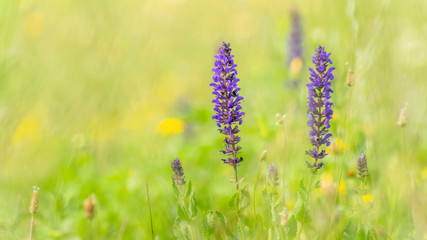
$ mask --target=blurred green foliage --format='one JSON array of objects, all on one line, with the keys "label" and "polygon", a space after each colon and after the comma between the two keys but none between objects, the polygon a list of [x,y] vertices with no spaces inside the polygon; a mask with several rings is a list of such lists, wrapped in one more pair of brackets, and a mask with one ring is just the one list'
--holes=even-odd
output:
[{"label": "blurred green foliage", "polygon": [[[40,187],[39,209],[35,217],[33,239],[149,239],[151,234],[145,183],[149,183],[155,235],[162,239],[172,239],[176,208],[173,191],[170,185],[170,161],[176,157],[181,158],[187,179],[192,180],[200,213],[193,224],[202,227],[203,216],[223,213],[234,232],[237,219],[228,202],[234,191],[232,169],[220,161],[221,138],[211,117],[213,110],[210,84],[216,47],[223,41],[231,42],[239,75],[246,115],[241,130],[244,163],[238,168],[244,184],[253,189],[257,167],[261,163],[260,185],[265,180],[266,167],[257,158],[264,149],[268,149],[268,162],[275,161],[283,181],[280,192],[285,196],[284,211],[292,211],[301,191],[300,178],[308,179],[310,174],[304,163],[309,158],[303,153],[309,146],[304,81],[295,89],[287,86],[289,71],[286,61],[286,45],[290,24],[290,8],[296,8],[301,13],[304,30],[304,56],[308,60],[319,43],[327,47],[336,68],[333,87],[334,115],[332,129],[339,151],[327,157],[325,168],[320,171],[318,188],[314,191],[310,209],[312,222],[302,235],[306,238],[316,236],[320,239],[386,239],[426,239],[427,235],[427,161],[427,139],[425,67],[427,63],[427,22],[425,17],[427,2],[420,0],[401,1],[333,0],[307,1],[245,1],[139,0],[105,1],[1,0],[0,8],[0,239],[24,239],[28,234],[31,191],[34,184]],[[362,197],[354,191],[357,185],[351,171],[356,170],[356,160],[362,150],[368,157],[370,195]],[[164,135],[158,125],[169,118],[183,121],[184,128]],[[96,199],[95,217],[89,222],[85,217],[82,202],[92,194]],[[244,214],[243,221],[255,233],[260,231],[250,205]],[[396,125],[400,110],[406,103],[408,124],[402,129]],[[350,88],[345,83],[348,68],[354,69],[355,86]],[[275,125],[275,113],[287,114],[282,127]],[[263,212],[262,188],[258,188],[256,208]],[[309,62],[305,62],[301,79],[307,82]],[[291,217],[289,230],[295,235],[295,217]],[[366,229],[357,229],[361,221]]]}]

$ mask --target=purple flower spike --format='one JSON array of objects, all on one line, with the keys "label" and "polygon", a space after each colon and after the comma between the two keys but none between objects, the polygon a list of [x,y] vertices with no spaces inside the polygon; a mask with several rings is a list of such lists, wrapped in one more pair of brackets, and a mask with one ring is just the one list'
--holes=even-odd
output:
[{"label": "purple flower spike", "polygon": [[291,30],[290,37],[288,41],[289,48],[288,51],[288,66],[294,60],[298,58],[303,62],[303,58],[302,37],[302,32],[303,32],[300,15],[299,14],[294,8],[291,12]]},{"label": "purple flower spike", "polygon": [[240,88],[237,87],[237,83],[240,81],[237,77],[236,65],[233,60],[234,55],[231,55],[230,43],[222,43],[218,50],[218,55],[215,55],[216,60],[213,69],[214,73],[213,80],[214,82],[210,84],[214,89],[213,93],[216,98],[212,101],[215,105],[214,109],[216,113],[212,118],[216,120],[220,133],[226,135],[224,140],[225,144],[225,150],[220,151],[229,157],[226,159],[222,159],[224,163],[228,164],[236,168],[244,160],[240,157],[237,157],[238,151],[242,148],[236,145],[240,142],[240,137],[236,135],[239,133],[238,125],[242,125],[242,117],[244,113],[240,104],[243,99],[239,94]]},{"label": "purple flower spike", "polygon": [[309,67],[310,73],[310,83],[307,84],[308,90],[308,111],[307,115],[309,119],[307,125],[311,128],[310,133],[310,141],[314,148],[305,152],[313,158],[315,163],[311,164],[307,162],[307,166],[315,171],[323,166],[323,162],[318,163],[318,160],[322,159],[327,155],[324,149],[321,150],[322,145],[330,146],[330,137],[333,135],[327,132],[330,127],[330,121],[332,118],[333,112],[331,108],[333,104],[330,100],[332,91],[331,86],[331,81],[334,77],[332,71],[336,68],[327,66],[333,62],[329,58],[331,54],[324,51],[324,47],[319,46],[316,50],[315,54],[312,58],[312,60],[315,65],[315,69]]},{"label": "purple flower spike", "polygon": [[184,185],[186,182],[184,178],[185,178],[183,169],[181,164],[180,159],[176,158],[172,161],[171,162],[171,166],[173,173],[173,178],[175,182],[176,185]]}]

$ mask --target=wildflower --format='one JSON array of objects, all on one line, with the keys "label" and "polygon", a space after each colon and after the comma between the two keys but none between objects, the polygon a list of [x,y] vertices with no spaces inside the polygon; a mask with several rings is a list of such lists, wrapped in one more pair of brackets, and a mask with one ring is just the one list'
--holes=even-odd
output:
[{"label": "wildflower", "polygon": [[184,185],[186,182],[184,178],[185,178],[184,173],[180,160],[177,158],[175,158],[171,163],[171,167],[174,174],[173,173],[173,178],[175,182],[176,185]]},{"label": "wildflower", "polygon": [[278,126],[283,124],[284,118],[285,120],[286,115],[282,115],[278,113],[276,113],[276,125],[278,125]]},{"label": "wildflower", "polygon": [[368,172],[366,155],[362,152],[359,157],[358,160],[357,172],[357,176],[359,183],[362,186],[360,187],[365,187],[367,183]]},{"label": "wildflower", "polygon": [[310,141],[314,148],[305,152],[315,160],[313,164],[307,162],[307,166],[315,171],[323,166],[323,162],[318,163],[318,161],[324,158],[327,154],[325,150],[321,150],[321,146],[324,145],[329,146],[330,144],[329,138],[333,135],[328,132],[333,112],[331,108],[333,104],[330,100],[332,91],[331,86],[331,81],[334,77],[332,71],[336,68],[332,67],[328,68],[328,64],[333,64],[329,57],[331,53],[327,53],[324,51],[324,47],[319,46],[316,50],[316,54],[312,58],[313,62],[315,65],[315,71],[313,68],[309,68],[311,73],[310,80],[311,82],[307,84],[309,94],[308,97],[308,105],[309,107],[307,115],[309,119],[307,125],[311,128],[310,133],[311,138]]},{"label": "wildflower", "polygon": [[38,194],[39,188],[36,186],[33,187],[33,192],[30,204],[30,206],[29,210],[32,215],[33,215],[37,212],[38,208],[39,198],[38,199]]},{"label": "wildflower", "polygon": [[293,210],[295,205],[295,201],[289,200],[286,205],[287,209],[289,209],[291,212]]},{"label": "wildflower", "polygon": [[240,104],[243,99],[239,94],[240,88],[237,87],[237,83],[240,81],[236,76],[237,72],[235,68],[237,66],[234,62],[229,43],[222,43],[218,50],[218,55],[214,55],[216,59],[215,64],[213,80],[214,82],[210,84],[214,89],[213,93],[216,97],[212,101],[215,105],[214,109],[216,113],[212,118],[216,120],[220,132],[226,136],[224,140],[225,144],[225,150],[219,151],[230,157],[226,159],[222,159],[223,162],[235,168],[243,161],[242,157],[236,156],[241,148],[238,144],[240,141],[240,137],[236,135],[239,133],[238,125],[242,125],[242,117],[244,113]]},{"label": "wildflower", "polygon": [[287,213],[286,208],[282,208],[284,209],[279,213],[280,219],[280,224],[283,226],[285,226],[288,221],[288,217]]},{"label": "wildflower", "polygon": [[302,34],[303,30],[302,28],[301,19],[299,14],[295,9],[291,11],[291,32],[289,42],[288,63],[291,67],[291,72],[298,74],[300,70],[301,70],[303,65],[302,40]]},{"label": "wildflower", "polygon": [[273,193],[277,193],[277,186],[279,185],[279,181],[278,172],[276,165],[273,163],[271,163],[269,168],[267,180],[268,185],[272,187],[273,191]]},{"label": "wildflower", "polygon": [[362,201],[365,203],[371,203],[373,201],[372,197],[373,196],[369,193],[366,194],[362,196]]},{"label": "wildflower", "polygon": [[349,70],[348,68],[346,80],[346,85],[350,87],[354,86],[354,81],[353,70],[350,68]]},{"label": "wildflower", "polygon": [[346,182],[343,180],[341,180],[339,184],[339,186],[338,191],[339,195],[343,196],[346,195],[347,192],[346,187]]},{"label": "wildflower", "polygon": [[427,179],[427,167],[424,167],[422,171],[422,176],[423,180],[426,179]]},{"label": "wildflower", "polygon": [[165,136],[172,134],[179,134],[183,132],[185,123],[181,119],[173,118],[168,118],[163,120],[162,120],[158,126],[158,130]]},{"label": "wildflower", "polygon": [[303,62],[301,58],[300,57],[296,57],[294,58],[293,58],[290,64],[290,70],[291,76],[298,76],[301,71],[303,66]]},{"label": "wildflower", "polygon": [[86,200],[85,198],[83,205],[84,211],[86,218],[91,219],[94,217],[95,213],[95,208],[96,202],[93,196],[89,196]]},{"label": "wildflower", "polygon": [[352,178],[356,175],[356,172],[353,170],[348,170],[346,173],[347,177]]},{"label": "wildflower", "polygon": [[402,108],[400,112],[398,122],[397,120],[397,125],[401,127],[404,127],[407,123],[406,113],[407,107],[408,104],[406,102],[403,108]]},{"label": "wildflower", "polygon": [[329,172],[323,173],[320,179],[320,187],[319,189],[315,189],[317,190],[319,194],[321,194],[325,193],[330,194],[333,192],[334,188],[334,180],[332,174]]},{"label": "wildflower", "polygon": [[338,155],[342,153],[345,148],[345,145],[342,139],[338,138],[333,142],[332,142],[330,146],[326,148],[328,154],[334,155]]}]

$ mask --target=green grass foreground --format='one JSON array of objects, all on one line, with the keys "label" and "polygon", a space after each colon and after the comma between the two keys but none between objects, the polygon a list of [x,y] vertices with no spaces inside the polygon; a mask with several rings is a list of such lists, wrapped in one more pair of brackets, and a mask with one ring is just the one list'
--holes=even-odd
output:
[{"label": "green grass foreground", "polygon": [[[365,0],[272,1],[258,0],[238,1],[150,0],[94,1],[74,0],[1,0],[0,8],[0,239],[27,239],[32,225],[32,239],[152,239],[146,186],[148,182],[154,237],[158,239],[243,239],[242,230],[246,239],[369,239],[427,239],[427,88],[426,77],[427,55],[427,1]],[[238,169],[242,192],[237,196],[233,185],[234,169],[221,162],[222,138],[215,125],[210,83],[216,49],[222,41],[231,42],[239,77],[245,115],[240,130],[243,163]],[[331,124],[333,148],[323,162],[327,164],[313,176],[304,162],[311,160],[305,153],[310,147],[307,123],[307,88],[311,58],[317,45],[325,46],[336,68],[332,96],[334,115]],[[288,83],[291,74],[287,62],[287,41],[291,25],[290,11],[293,7],[300,12],[302,19],[305,60],[297,88]],[[176,157],[181,158],[187,186],[191,180],[192,189],[174,189],[171,185],[171,161]],[[357,191],[357,159],[362,151],[366,152],[369,174],[367,191]],[[273,161],[279,170],[278,194],[272,194],[266,182],[268,167]],[[35,184],[39,187],[37,212],[32,216],[29,210]],[[397,126],[400,110],[406,106],[407,126]],[[346,86],[347,71],[353,69],[354,87]],[[276,113],[287,114],[281,125],[276,125]],[[181,212],[177,199],[190,209]],[[264,162],[259,159],[264,149],[268,152]]]}]

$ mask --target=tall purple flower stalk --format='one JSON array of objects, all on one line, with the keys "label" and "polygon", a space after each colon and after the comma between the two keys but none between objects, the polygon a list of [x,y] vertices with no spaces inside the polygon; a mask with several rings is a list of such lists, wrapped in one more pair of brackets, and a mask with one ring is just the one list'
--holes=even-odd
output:
[{"label": "tall purple flower stalk", "polygon": [[330,127],[330,121],[332,118],[333,111],[331,108],[333,104],[330,100],[332,91],[331,86],[331,81],[334,77],[332,71],[336,68],[327,66],[333,62],[329,58],[331,54],[324,51],[324,47],[319,46],[316,50],[316,54],[312,57],[312,61],[315,65],[315,69],[309,67],[310,73],[310,83],[307,84],[308,90],[308,113],[307,113],[309,120],[306,124],[311,128],[310,133],[310,141],[314,148],[305,152],[315,160],[313,164],[307,162],[307,166],[315,171],[323,166],[323,162],[317,162],[324,158],[327,154],[325,150],[321,149],[322,145],[330,146],[329,138],[333,135],[327,132]]},{"label": "tall purple flower stalk", "polygon": [[294,8],[291,12],[291,31],[289,40],[288,45],[289,45],[288,54],[288,66],[294,60],[298,58],[303,62],[303,58],[302,37],[302,32],[303,32],[300,15],[299,14]]},{"label": "tall purple flower stalk", "polygon": [[238,144],[240,141],[240,137],[236,135],[239,133],[238,125],[242,125],[242,117],[244,113],[240,104],[243,99],[239,94],[240,88],[237,87],[237,84],[240,80],[235,76],[237,75],[236,66],[233,59],[234,55],[231,55],[230,43],[225,43],[223,42],[218,50],[218,55],[214,55],[216,59],[213,70],[214,74],[213,79],[214,82],[210,84],[214,89],[213,93],[216,97],[212,101],[215,105],[214,109],[216,113],[212,118],[216,120],[219,132],[225,135],[224,144],[225,142],[225,150],[219,151],[226,155],[228,159],[221,159],[224,163],[234,167],[235,173],[236,188],[238,188],[237,166],[243,161],[242,157],[237,157],[238,153],[241,148]]}]

